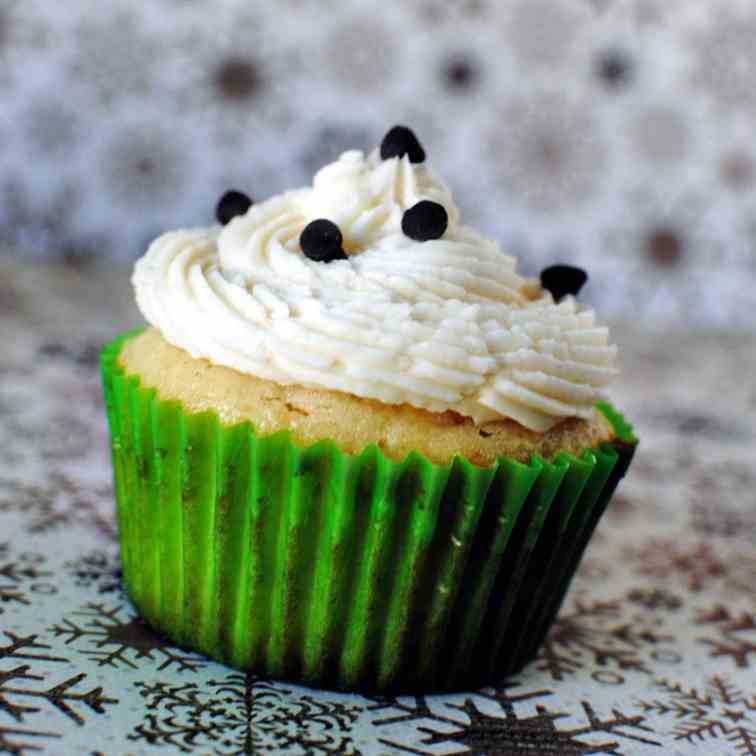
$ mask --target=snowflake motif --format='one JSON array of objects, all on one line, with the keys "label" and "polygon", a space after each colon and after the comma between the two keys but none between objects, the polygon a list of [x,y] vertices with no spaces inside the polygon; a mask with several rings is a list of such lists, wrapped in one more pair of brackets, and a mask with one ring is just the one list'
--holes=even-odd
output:
[{"label": "snowflake motif", "polygon": [[678,596],[664,589],[658,588],[643,588],[632,589],[627,595],[628,602],[642,607],[648,610],[653,611],[661,609],[671,611],[675,611],[683,605],[682,599]]},{"label": "snowflake motif", "polygon": [[731,556],[732,559],[730,572],[725,582],[725,588],[739,593],[746,597],[752,597],[756,583],[756,555],[751,547],[744,551],[738,551],[733,548]]},{"label": "snowflake motif", "polygon": [[729,610],[722,606],[717,606],[712,609],[702,613],[695,624],[714,627],[718,633],[718,638],[703,637],[697,639],[702,643],[710,647],[710,656],[715,658],[730,657],[738,668],[746,668],[750,666],[750,659],[752,655],[756,657],[756,615],[744,612],[738,617],[733,617]]},{"label": "snowflake motif", "polygon": [[[76,689],[86,677],[86,673],[80,673],[50,687],[39,684],[46,678],[42,675],[33,673],[30,664],[23,664],[13,668],[0,670],[0,711],[14,721],[14,727],[0,726],[0,752],[21,756],[31,751],[41,750],[33,739],[46,738],[60,738],[61,734],[44,730],[29,729],[26,724],[37,715],[49,717],[47,710],[40,707],[43,703],[79,725],[84,725],[86,713],[103,714],[107,706],[117,704],[118,700],[104,695],[102,686],[84,692]],[[11,639],[14,652],[8,652],[8,647],[0,648],[0,658],[31,659],[37,661],[66,662],[62,658],[19,653],[26,648],[42,649],[50,647],[36,642],[36,635],[29,638],[18,638],[6,633]]]},{"label": "snowflake motif", "polygon": [[671,636],[659,634],[653,626],[650,618],[644,614],[629,621],[622,616],[620,602],[588,602],[577,600],[572,610],[560,613],[539,651],[535,661],[535,669],[549,673],[553,680],[560,681],[580,670],[592,670],[596,674],[607,668],[616,672],[631,671],[649,673],[645,654],[662,642],[672,640]]},{"label": "snowflake motif", "polygon": [[24,756],[29,752],[42,750],[37,743],[33,742],[33,738],[61,738],[60,734],[51,732],[22,729],[11,727],[0,727],[0,753],[9,754],[12,756]]},{"label": "snowflake motif", "polygon": [[[756,515],[753,510],[751,493],[756,487],[756,477],[752,465],[730,461],[724,463],[707,466],[706,470],[691,481],[691,524],[693,529],[708,538],[714,535],[729,539],[737,538],[752,543],[756,542]],[[722,429],[723,436],[726,432],[732,440],[746,440],[750,434],[750,429],[745,427],[741,428],[736,422],[728,418],[722,422],[726,427]],[[716,506],[712,507],[712,502],[716,502]]]},{"label": "snowflake motif", "polygon": [[[705,500],[701,497],[692,503],[691,512],[691,527],[699,534],[709,536],[716,535],[728,538],[750,538],[752,543],[756,538],[756,517],[746,510],[727,506],[728,498],[712,498]],[[714,510],[710,504],[711,500],[717,502],[717,506]]]},{"label": "snowflake motif", "polygon": [[122,594],[123,590],[120,560],[117,553],[107,553],[101,550],[94,550],[76,560],[69,561],[64,564],[73,577],[76,585],[83,588],[93,588],[100,594],[116,593]]},{"label": "snowflake motif", "polygon": [[542,93],[512,103],[494,120],[489,141],[490,153],[497,158],[498,183],[510,198],[523,198],[532,209],[540,211],[565,210],[590,199],[602,175],[606,158],[606,150],[599,127],[590,110],[580,103],[558,94]]},{"label": "snowflake motif", "polygon": [[676,740],[694,743],[710,739],[724,739],[731,743],[739,753],[756,756],[756,694],[745,694],[723,678],[715,675],[707,679],[705,689],[700,691],[695,688],[684,689],[681,683],[675,683],[662,679],[657,682],[658,687],[668,695],[664,700],[641,701],[638,705],[646,713],[652,712],[662,716],[674,716],[678,723],[672,731]]},{"label": "snowflake motif", "polygon": [[380,739],[384,745],[409,753],[420,754],[435,753],[436,746],[461,747],[448,753],[468,752],[477,753],[556,753],[565,755],[592,754],[617,754],[620,743],[616,740],[597,742],[596,735],[608,735],[653,746],[661,745],[643,733],[654,733],[644,722],[645,717],[629,716],[614,708],[609,718],[602,718],[588,701],[581,701],[582,715],[588,723],[581,726],[573,726],[561,730],[556,723],[569,715],[563,712],[552,711],[542,704],[536,704],[536,715],[518,716],[516,709],[517,704],[551,695],[549,690],[510,694],[509,689],[518,685],[515,681],[500,689],[485,690],[464,698],[460,703],[447,703],[443,714],[431,702],[431,697],[393,698],[378,698],[370,708],[381,715],[374,723],[378,727],[401,725],[405,733],[408,724],[416,723],[418,732],[423,736],[418,743],[410,745],[399,740]]},{"label": "snowflake motif", "polygon": [[7,479],[0,479],[0,512],[18,512],[29,516],[25,527],[30,534],[41,534],[73,526],[79,526],[103,536],[112,542],[116,541],[117,535],[115,524],[112,518],[103,514],[102,500],[112,500],[112,489],[108,486],[86,488],[64,473],[53,471],[43,483],[29,484]]},{"label": "snowflake motif", "polygon": [[753,595],[753,587],[756,582],[756,559],[751,549],[738,548],[733,541],[726,548],[716,548],[709,543],[692,543],[688,540],[651,539],[639,546],[629,546],[624,549],[624,555],[637,575],[655,578],[670,583],[682,584],[693,593],[699,593],[717,586],[722,589],[734,591],[749,597]]},{"label": "snowflake motif", "polygon": [[625,548],[625,556],[633,562],[637,574],[652,577],[682,580],[690,592],[699,592],[727,574],[728,570],[727,564],[715,554],[711,546],[703,542],[693,546],[671,540],[652,539],[641,546],[633,546]]},{"label": "snowflake motif", "polygon": [[[179,671],[197,672],[207,661],[197,654],[185,654],[168,640],[151,630],[142,619],[132,614],[123,620],[124,605],[120,605],[110,608],[98,603],[89,603],[82,610],[71,613],[75,619],[64,618],[61,625],[55,625],[50,629],[56,637],[64,637],[66,645],[82,642],[94,646],[95,650],[89,649],[79,650],[82,654],[96,660],[99,666],[139,668],[142,660],[161,663],[154,667],[158,672],[172,667]],[[83,622],[78,621],[79,617],[85,618]]]},{"label": "snowflake motif", "polygon": [[200,688],[194,683],[171,686],[161,682],[150,684],[139,682],[137,688],[149,707],[159,711],[146,714],[144,723],[137,726],[128,737],[133,741],[143,740],[152,745],[169,745],[183,752],[190,752],[203,738],[211,741],[220,729],[219,721],[224,717],[225,711],[212,697],[203,696]]},{"label": "snowflake motif", "polygon": [[25,684],[31,681],[37,682],[44,680],[44,676],[31,674],[29,665],[22,665],[10,670],[0,672],[0,710],[4,711],[20,723],[27,714],[37,713],[40,709],[26,705],[12,703],[10,699],[43,699],[59,711],[78,724],[84,724],[84,717],[73,705],[80,705],[96,713],[104,713],[106,704],[117,704],[118,700],[104,696],[102,687],[94,688],[84,693],[72,690],[87,676],[84,672],[71,677],[59,684],[44,690],[38,690]]},{"label": "snowflake motif", "polygon": [[10,642],[6,645],[0,645],[0,660],[9,659],[19,659],[40,661],[65,662],[66,659],[45,654],[31,653],[29,651],[49,650],[50,646],[37,641],[38,635],[20,636],[7,630],[2,632]]},{"label": "snowflake motif", "polygon": [[208,681],[205,690],[194,683],[179,685],[136,683],[150,711],[128,738],[133,741],[145,741],[152,745],[164,745],[188,753],[195,748],[213,744],[213,753],[219,755],[250,754],[265,750],[280,752],[288,748],[310,754],[352,754],[357,752],[348,734],[349,728],[356,720],[361,707],[352,703],[298,694],[265,681],[249,673],[231,673],[225,679]]},{"label": "snowflake motif", "polygon": [[[15,686],[19,680],[39,680],[43,678],[29,674],[30,665],[24,664],[9,670],[0,670],[0,712],[8,716],[16,722],[23,722],[25,716],[38,712],[39,709],[19,703],[18,697],[30,696],[28,689],[21,690]],[[67,662],[64,658],[53,656],[43,652],[50,650],[50,646],[39,642],[38,635],[20,636],[8,631],[3,631],[9,643],[4,644],[0,643],[0,661],[9,660],[20,660],[36,662]],[[0,726],[0,753],[7,753],[16,756],[22,756],[30,751],[40,750],[34,739],[43,738],[60,738],[59,734],[46,731],[32,730],[24,728]],[[0,544],[0,556],[7,555],[8,549],[6,544]]]},{"label": "snowflake motif", "polygon": [[8,544],[3,544],[3,548],[0,552],[0,615],[6,610],[4,605],[15,604],[30,605],[29,592],[50,593],[58,592],[56,588],[50,584],[38,579],[52,576],[51,572],[40,569],[38,565],[45,561],[44,556],[28,553],[20,554],[16,560],[6,562],[5,559],[10,556]]}]

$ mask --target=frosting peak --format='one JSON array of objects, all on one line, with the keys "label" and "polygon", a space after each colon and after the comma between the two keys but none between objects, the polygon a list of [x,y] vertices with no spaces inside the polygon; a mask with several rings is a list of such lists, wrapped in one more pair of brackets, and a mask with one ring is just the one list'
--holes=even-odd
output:
[{"label": "frosting peak", "polygon": [[[452,410],[479,423],[508,417],[541,432],[567,417],[589,417],[605,386],[615,375],[616,348],[608,344],[608,330],[595,324],[594,314],[568,297],[557,304],[549,293],[516,273],[515,259],[503,253],[496,243],[461,224],[449,190],[424,163],[412,163],[408,155],[382,160],[379,153],[346,152],[316,174],[312,186],[283,193],[250,208],[225,226],[172,232],[159,237],[136,264],[133,281],[140,310],[168,341],[195,356],[273,381],[341,391],[390,403],[406,403],[433,411]],[[339,226],[347,258],[324,263],[307,258],[300,249],[299,236],[311,220],[328,219]],[[402,233],[403,213],[425,199],[444,206],[449,222],[443,237],[420,243]]]}]

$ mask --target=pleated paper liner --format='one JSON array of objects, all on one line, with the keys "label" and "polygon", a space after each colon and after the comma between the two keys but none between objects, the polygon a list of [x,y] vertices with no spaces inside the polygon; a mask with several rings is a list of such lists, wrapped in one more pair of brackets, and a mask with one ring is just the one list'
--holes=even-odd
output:
[{"label": "pleated paper liner", "polygon": [[232,665],[266,675],[320,686],[376,692],[469,689],[496,682],[531,659],[555,615],[592,532],[631,459],[636,442],[631,429],[609,404],[600,407],[614,426],[618,440],[584,452],[579,458],[560,453],[551,462],[534,456],[528,464],[504,457],[485,469],[458,457],[446,465],[434,464],[415,451],[399,462],[388,459],[375,444],[356,455],[342,453],[329,439],[303,449],[285,432],[259,438],[248,422],[224,427],[213,412],[186,413],[177,401],[163,401],[116,365],[125,334],[104,348],[101,361],[111,437],[123,575],[129,595],[148,622],[180,644]]}]

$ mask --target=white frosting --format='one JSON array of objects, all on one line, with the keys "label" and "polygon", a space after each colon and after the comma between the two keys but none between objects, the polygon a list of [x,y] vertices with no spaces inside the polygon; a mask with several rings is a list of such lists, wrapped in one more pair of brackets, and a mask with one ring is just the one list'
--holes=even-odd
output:
[{"label": "white frosting", "polygon": [[[275,382],[341,391],[390,403],[405,403],[437,412],[452,410],[479,423],[508,417],[541,432],[567,417],[589,417],[605,386],[616,375],[616,347],[608,344],[608,329],[596,325],[593,311],[579,306],[570,296],[556,305],[549,293],[515,273],[515,260],[502,252],[496,243],[461,224],[449,191],[424,164],[411,164],[407,158],[382,159],[351,150],[316,174],[313,186],[284,193],[255,206],[225,226],[169,232],[156,240],[136,265],[133,278],[138,306],[148,321],[171,343],[197,357]],[[325,217],[339,225],[349,259],[325,263],[308,260],[299,249],[299,235],[309,221]],[[448,229],[440,240],[413,242],[401,232],[402,212],[424,198],[443,204],[449,215]]]}]

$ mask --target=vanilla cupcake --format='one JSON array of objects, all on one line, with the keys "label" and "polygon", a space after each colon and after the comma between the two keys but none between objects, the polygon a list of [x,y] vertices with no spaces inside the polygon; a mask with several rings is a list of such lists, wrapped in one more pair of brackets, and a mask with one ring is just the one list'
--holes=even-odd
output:
[{"label": "vanilla cupcake", "polygon": [[410,129],[394,127],[373,154],[349,151],[316,174],[312,185],[255,204],[239,191],[226,193],[217,207],[219,226],[171,232],[154,241],[132,276],[138,304],[151,327],[121,337],[103,349],[102,367],[112,442],[123,572],[127,590],[146,620],[176,641],[240,668],[310,684],[368,691],[457,689],[493,683],[531,659],[555,615],[596,523],[630,461],[636,441],[624,419],[607,403],[604,391],[616,374],[616,350],[590,310],[575,301],[586,274],[562,265],[543,272],[540,282],[523,278],[497,244],[462,224],[448,189],[425,165],[425,152]]}]

